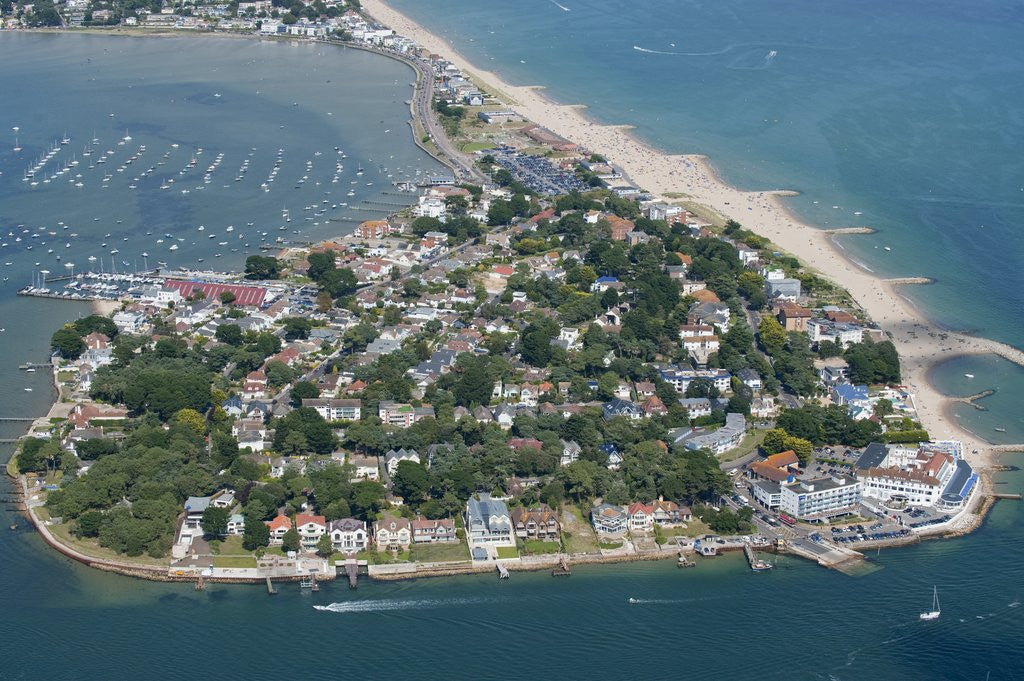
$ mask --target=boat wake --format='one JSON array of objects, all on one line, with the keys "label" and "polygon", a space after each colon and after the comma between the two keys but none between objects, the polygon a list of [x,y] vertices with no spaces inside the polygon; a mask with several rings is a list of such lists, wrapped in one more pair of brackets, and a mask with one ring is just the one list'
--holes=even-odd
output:
[{"label": "boat wake", "polygon": [[455,605],[457,606],[483,603],[487,599],[425,599],[421,600],[378,600],[339,602],[331,603],[327,605],[313,605],[315,610],[339,613],[353,613],[376,612],[407,610],[425,610]]},{"label": "boat wake", "polygon": [[550,2],[563,11],[568,12],[572,11],[571,10],[571,9],[563,5],[562,5],[554,0],[550,0]]}]

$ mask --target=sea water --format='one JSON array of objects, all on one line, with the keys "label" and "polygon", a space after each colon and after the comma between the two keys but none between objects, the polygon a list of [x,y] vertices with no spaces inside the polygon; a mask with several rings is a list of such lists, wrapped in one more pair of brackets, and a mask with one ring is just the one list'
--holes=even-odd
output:
[{"label": "sea water", "polygon": [[[1019,346],[1024,333],[1024,180],[1024,125],[1019,117],[1024,106],[1024,7],[1005,0],[959,3],[814,0],[689,0],[681,2],[602,0],[557,3],[547,0],[498,3],[469,0],[393,0],[389,3],[452,44],[472,62],[518,85],[541,85],[554,101],[585,104],[587,114],[602,123],[634,125],[635,136],[667,152],[706,154],[725,180],[744,189],[791,189],[802,194],[786,202],[801,218],[821,227],[871,226],[877,234],[840,239],[849,257],[881,276],[923,276],[935,279],[934,285],[909,287],[904,291],[933,321]],[[1024,393],[1024,370],[1010,365],[989,407],[1001,422],[1013,419]]]},{"label": "sea water", "polygon": [[[1001,501],[979,532],[962,539],[883,551],[870,559],[882,568],[854,579],[787,556],[769,573],[751,573],[739,556],[714,559],[684,571],[667,562],[575,568],[572,578],[555,580],[543,572],[500,582],[492,575],[395,583],[325,584],[317,595],[287,585],[272,599],[259,587],[210,585],[198,594],[190,585],[139,582],[82,567],[46,548],[21,517],[3,510],[0,540],[0,591],[4,605],[0,637],[5,643],[0,679],[105,679],[126,673],[138,678],[187,679],[210,676],[237,680],[299,674],[313,680],[398,674],[411,679],[554,676],[573,678],[867,679],[1010,679],[1024,674],[1021,661],[1022,505]],[[131,40],[76,36],[16,36],[0,35],[0,54],[34,78],[6,69],[0,77],[3,92],[19,91],[13,109],[5,96],[0,132],[14,125],[47,131],[19,140],[37,155],[66,127],[75,144],[97,132],[107,145],[128,134],[154,158],[172,141],[205,148],[199,176],[213,154],[226,152],[222,172],[231,177],[249,147],[257,146],[263,174],[270,169],[278,147],[285,147],[292,181],[318,149],[327,157],[339,139],[351,163],[406,153],[404,164],[427,166],[403,131],[410,72],[380,57],[302,46],[194,39]],[[263,199],[249,191],[232,206],[171,204],[147,214],[168,216],[143,240],[147,224],[114,200],[64,198],[27,200],[8,180],[24,165],[3,154],[0,202],[4,233],[12,219],[52,225],[74,213],[75,227],[95,244],[108,232],[129,237],[130,262],[166,231],[185,235],[200,222],[222,234],[228,221],[278,225],[283,202],[295,216],[314,196],[295,201],[275,187],[266,206],[240,221],[236,213]],[[52,327],[87,310],[79,304],[14,299],[9,288],[0,300],[4,415],[36,415],[50,403],[45,372],[27,375],[12,369],[16,362],[41,358]],[[635,28],[651,6],[616,5],[587,16],[584,7],[532,4],[515,18],[523,22],[548,9],[584,20],[602,70],[618,55],[611,46],[615,23]],[[349,116],[337,125],[279,143],[280,125],[319,124],[348,105]],[[245,81],[249,98],[276,92],[270,113],[262,113],[251,98],[222,116],[197,112],[227,106]],[[702,34],[692,25],[703,5],[690,3],[690,20],[662,30],[669,43]],[[942,597],[943,617],[935,623],[920,623],[916,614],[929,607],[933,584]],[[188,265],[210,250],[190,235],[176,253]],[[1023,476],[1014,472],[998,477],[1000,491],[1020,492]],[[625,110],[653,112],[618,82]],[[124,220],[89,229],[92,216],[102,209]],[[19,276],[28,283],[36,260],[19,251]],[[178,97],[198,97],[195,106],[173,116]],[[790,33],[830,40],[794,23]],[[242,262],[242,252],[224,257],[226,269]],[[89,191],[130,197],[129,189],[113,189]],[[762,166],[767,155],[754,152],[750,167]],[[278,74],[270,86],[259,82],[269,70]],[[202,127],[175,118],[199,115]],[[515,73],[526,82],[542,82],[539,76]],[[349,85],[331,90],[344,73]],[[239,133],[227,151],[220,143]],[[177,128],[165,135],[149,126]],[[969,395],[969,385],[948,388]],[[329,108],[315,104],[330,95]],[[190,219],[174,222],[183,209]]]}]

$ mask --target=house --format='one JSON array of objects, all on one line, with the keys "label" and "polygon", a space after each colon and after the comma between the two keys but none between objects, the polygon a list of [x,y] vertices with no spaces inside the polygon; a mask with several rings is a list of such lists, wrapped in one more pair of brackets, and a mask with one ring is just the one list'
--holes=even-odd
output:
[{"label": "house", "polygon": [[707,398],[679,398],[679,402],[687,413],[688,418],[693,419],[711,415],[712,411],[711,401]]},{"label": "house", "polygon": [[378,416],[384,424],[396,426],[402,428],[407,428],[424,418],[436,416],[433,407],[427,404],[421,407],[414,407],[410,404],[398,403],[391,401],[381,401],[378,406]]},{"label": "house", "polygon": [[801,283],[799,279],[791,278],[782,278],[780,279],[770,279],[765,281],[765,293],[769,299],[782,299],[795,302],[801,295]]},{"label": "house", "polygon": [[215,495],[211,499],[211,505],[218,508],[230,508],[234,505],[236,500],[234,490],[226,489]]},{"label": "house", "polygon": [[687,319],[688,325],[701,325],[717,327],[722,334],[727,333],[730,327],[730,322],[731,314],[728,305],[720,302],[713,301],[697,302],[689,311]]},{"label": "house", "polygon": [[189,496],[184,504],[185,520],[185,527],[199,528],[201,523],[202,516],[211,503],[211,497],[199,497]]},{"label": "house", "polygon": [[421,464],[421,460],[415,449],[407,450],[403,448],[397,450],[391,449],[384,455],[384,465],[389,477],[394,475],[398,468],[399,463],[403,461],[410,461],[417,464]]},{"label": "house", "polygon": [[344,518],[331,521],[328,528],[328,532],[334,549],[343,553],[350,554],[365,550],[369,543],[369,534],[365,521],[349,518]]},{"label": "house", "polygon": [[645,400],[640,407],[646,417],[660,416],[664,416],[668,414],[668,410],[664,403],[657,395],[653,395]]},{"label": "house", "polygon": [[864,327],[859,324],[850,322],[837,322],[824,318],[812,318],[807,323],[808,336],[811,343],[818,343],[828,340],[844,347],[863,342]]},{"label": "house", "polygon": [[628,400],[614,399],[603,404],[603,416],[605,420],[609,420],[618,416],[622,416],[631,420],[638,420],[644,417],[643,411],[634,403]]},{"label": "house", "polygon": [[638,400],[642,400],[655,395],[656,393],[656,387],[654,383],[650,381],[634,381],[634,388]]},{"label": "house", "polygon": [[819,378],[825,386],[830,386],[847,380],[849,368],[848,363],[843,359],[839,357],[834,357],[822,359],[814,360],[814,365],[817,370]]},{"label": "house", "polygon": [[236,418],[240,417],[243,413],[243,404],[241,399],[237,396],[232,396],[222,402],[221,407],[229,416]]},{"label": "house", "polygon": [[737,376],[743,384],[755,391],[763,389],[763,382],[760,376],[755,369],[749,368],[743,368],[737,371]]},{"label": "house", "polygon": [[560,459],[560,466],[567,466],[579,460],[581,449],[580,445],[574,441],[569,441],[561,440],[562,452]]},{"label": "house", "polygon": [[407,519],[386,514],[374,523],[374,540],[378,551],[397,550],[407,550],[411,544],[412,536],[411,522]]},{"label": "house", "polygon": [[227,535],[240,535],[244,533],[245,525],[245,520],[243,515],[239,513],[230,515],[227,526]]},{"label": "house", "polygon": [[870,406],[868,390],[867,385],[855,385],[848,383],[840,383],[833,386],[830,392],[830,397],[835,404],[842,406],[865,408]]},{"label": "house", "polygon": [[485,544],[515,546],[515,540],[512,530],[511,518],[506,504],[502,501],[493,499],[486,492],[468,499],[465,514],[465,525],[467,537],[471,545]]},{"label": "house", "polygon": [[676,439],[677,444],[682,444],[689,450],[694,451],[702,449],[706,449],[717,455],[721,454],[736,447],[741,443],[746,430],[746,420],[743,414],[729,412],[726,416],[726,424],[714,431],[696,434],[692,431]]},{"label": "house", "polygon": [[623,288],[624,285],[615,277],[611,276],[602,276],[597,278],[591,286],[591,292],[600,292],[602,293],[610,288],[619,289]]},{"label": "house", "polygon": [[677,503],[670,501],[666,501],[662,496],[650,504],[652,510],[653,520],[655,524],[669,526],[692,520],[692,513],[688,507],[680,507]]},{"label": "house", "polygon": [[379,461],[378,457],[372,456],[365,456],[354,454],[350,454],[347,458],[348,463],[354,468],[354,481],[366,479],[376,481],[380,479]]},{"label": "house", "polygon": [[418,516],[412,520],[412,538],[414,543],[450,543],[458,541],[453,519],[428,519],[422,516]]},{"label": "house", "polygon": [[283,541],[284,536],[288,531],[292,529],[292,520],[287,516],[283,515],[279,515],[271,521],[263,521],[267,524],[270,534],[270,545],[280,545]]},{"label": "house", "polygon": [[793,302],[787,301],[780,301],[775,307],[777,319],[787,332],[807,332],[807,322],[812,318],[812,314],[810,310]]},{"label": "house", "polygon": [[297,514],[295,520],[296,529],[300,537],[302,547],[307,550],[314,550],[320,538],[326,534],[327,530],[327,523],[323,515]]},{"label": "house", "polygon": [[312,408],[325,420],[329,422],[346,420],[355,421],[361,419],[361,401],[357,399],[340,399],[306,398],[302,402],[302,406]]},{"label": "house", "polygon": [[560,542],[560,526],[557,513],[544,503],[533,508],[517,507],[512,511],[512,519],[515,530],[516,536],[522,539],[533,539]]},{"label": "house", "polygon": [[654,513],[653,506],[639,502],[634,502],[628,506],[627,510],[628,522],[628,527],[630,531],[647,531],[653,529],[654,517]]},{"label": "house", "polygon": [[763,479],[778,483],[793,482],[793,476],[799,468],[799,460],[793,450],[787,450],[767,457],[764,460],[752,463],[749,468],[749,475],[755,479]]},{"label": "house", "polygon": [[621,508],[608,503],[603,503],[591,509],[591,520],[595,530],[600,535],[618,535],[626,532],[628,528],[628,521],[629,517],[625,511]]},{"label": "house", "polygon": [[607,455],[607,463],[606,465],[609,470],[618,470],[624,460],[621,452],[615,444],[608,442],[598,445],[597,449]]}]

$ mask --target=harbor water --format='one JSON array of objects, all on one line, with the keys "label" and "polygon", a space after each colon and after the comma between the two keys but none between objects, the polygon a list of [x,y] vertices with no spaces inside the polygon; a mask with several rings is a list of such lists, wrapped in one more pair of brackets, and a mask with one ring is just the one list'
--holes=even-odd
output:
[{"label": "harbor water", "polygon": [[[769,572],[753,573],[739,553],[700,562],[694,569],[678,570],[673,561],[574,568],[570,579],[519,573],[502,582],[493,575],[386,583],[325,583],[316,595],[285,584],[273,598],[262,587],[173,584],[150,583],[90,570],[48,550],[22,517],[4,509],[0,536],[3,658],[0,679],[206,678],[248,679],[300,674],[307,679],[370,678],[393,674],[412,679],[503,677],[794,679],[1012,679],[1024,675],[1020,585],[1024,576],[1024,506],[1000,501],[980,531],[956,541],[931,542],[869,556],[874,568],[855,578],[787,556]],[[372,198],[395,170],[436,172],[438,167],[412,144],[407,125],[410,70],[379,56],[328,47],[221,39],[2,34],[2,63],[19,65],[0,74],[6,104],[0,111],[0,220],[5,235],[19,224],[59,234],[46,240],[72,253],[57,262],[46,246],[9,245],[0,256],[10,273],[0,296],[1,415],[39,415],[51,401],[46,372],[17,372],[17,363],[44,359],[48,336],[59,322],[88,312],[83,304],[14,298],[13,291],[43,268],[58,272],[69,259],[79,267],[89,255],[135,263],[144,251],[172,265],[195,266],[199,257],[221,269],[240,266],[246,253],[227,234],[263,232],[308,239],[341,232],[340,224],[304,220],[332,180],[336,145],[346,151],[345,172],[364,166],[356,198]],[[77,187],[67,179],[25,189],[23,170],[65,136],[71,139],[61,157],[80,152],[94,136],[119,164],[144,144],[145,154],[102,190],[102,173]],[[603,46],[656,8],[600,1],[566,11],[545,6],[583,25],[565,28],[567,47],[585,38]],[[732,181],[761,185],[771,177],[791,187],[813,174],[756,146],[756,130],[745,143],[749,161],[728,172],[740,149],[714,158]],[[513,26],[521,49],[543,49],[560,24],[534,25],[544,2],[505,21],[502,5],[475,5],[477,21]],[[623,123],[633,107],[639,132],[658,144],[676,134],[662,95],[657,106],[620,95],[617,109],[593,112]],[[698,40],[693,23],[708,7],[687,2],[691,16],[655,37],[665,43]],[[565,86],[575,68],[570,48],[566,71],[546,69],[553,96],[584,101]],[[853,206],[854,190],[835,179],[819,201]],[[173,148],[165,178],[154,172],[130,190],[131,179]],[[944,608],[939,621],[921,623],[917,614],[929,606],[936,585]],[[711,120],[694,130],[706,138],[700,152],[733,135],[729,126],[705,136]],[[280,178],[269,193],[260,190],[280,150],[285,149]],[[999,491],[1020,492],[1024,476],[1017,472],[998,475]],[[983,293],[1001,311],[1020,287]],[[187,195],[158,188],[171,177],[190,177]],[[411,14],[422,20],[427,8],[470,7],[464,0],[438,0]],[[891,232],[894,257],[913,246],[912,236]],[[789,26],[787,31],[830,43],[829,35]],[[252,147],[257,147],[244,181],[233,181]],[[509,70],[515,79],[542,83],[541,73]],[[881,201],[871,210],[865,194],[858,203],[874,217],[888,214]],[[609,88],[626,88],[625,77],[608,67]],[[220,152],[224,158],[207,185],[202,175]],[[995,379],[973,365],[948,371]],[[60,220],[80,235],[65,249],[65,239]],[[197,168],[177,176],[202,146]],[[459,14],[450,24],[462,31],[469,20]],[[294,189],[311,159],[310,180]],[[1013,398],[1012,385],[988,400]],[[219,236],[211,241],[196,229],[201,224]],[[898,83],[878,85],[893,99]],[[13,125],[21,128],[15,156]],[[180,245],[171,253],[165,233]],[[481,43],[491,29],[476,28]],[[21,426],[2,426],[10,437]],[[949,390],[977,392],[951,383]],[[676,12],[671,2],[656,11]],[[293,221],[281,223],[285,207]]]}]

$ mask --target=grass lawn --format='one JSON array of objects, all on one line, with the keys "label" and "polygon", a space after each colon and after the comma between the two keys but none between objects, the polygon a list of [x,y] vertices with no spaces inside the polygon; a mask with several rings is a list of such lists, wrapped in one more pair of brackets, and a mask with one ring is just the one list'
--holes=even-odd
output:
[{"label": "grass lawn", "polygon": [[221,541],[220,554],[225,555],[247,555],[252,553],[243,549],[241,535],[229,535]]},{"label": "grass lawn", "polygon": [[597,552],[598,547],[596,534],[589,522],[584,518],[581,510],[574,505],[566,504],[563,509],[562,515],[562,535],[566,550],[570,553],[588,553]]},{"label": "grass lawn", "polygon": [[473,141],[475,142],[468,142],[462,145],[461,150],[465,153],[471,153],[496,147],[495,143],[479,142]]},{"label": "grass lawn", "polygon": [[153,558],[145,554],[138,556],[127,556],[104,547],[100,547],[97,542],[87,539],[81,539],[71,535],[69,524],[52,525],[48,528],[54,536],[63,543],[87,555],[98,558],[158,566],[169,566],[169,560],[165,558]]},{"label": "grass lawn", "polygon": [[255,568],[258,562],[254,556],[228,556],[220,555],[214,557],[213,561],[214,567],[225,568]]},{"label": "grass lawn", "polygon": [[756,429],[747,433],[744,437],[739,446],[726,452],[719,456],[719,459],[729,461],[743,457],[756,449],[760,445],[764,438],[767,430]]},{"label": "grass lawn", "polygon": [[530,555],[538,555],[558,553],[561,549],[561,543],[553,541],[529,540],[523,541],[523,553]]},{"label": "grass lawn", "polygon": [[679,536],[694,537],[703,536],[712,532],[710,528],[700,520],[695,518],[686,523],[686,527],[662,527],[661,530],[665,537],[670,537]]},{"label": "grass lawn", "polygon": [[623,542],[606,541],[602,541],[598,543],[598,544],[601,549],[617,549],[623,546]]},{"label": "grass lawn", "polygon": [[438,562],[463,561],[471,559],[467,545],[461,542],[453,543],[415,544],[411,551],[412,560],[419,562]]},{"label": "grass lawn", "polygon": [[496,551],[498,559],[510,559],[520,557],[516,547],[503,546],[501,547],[496,547]]}]

